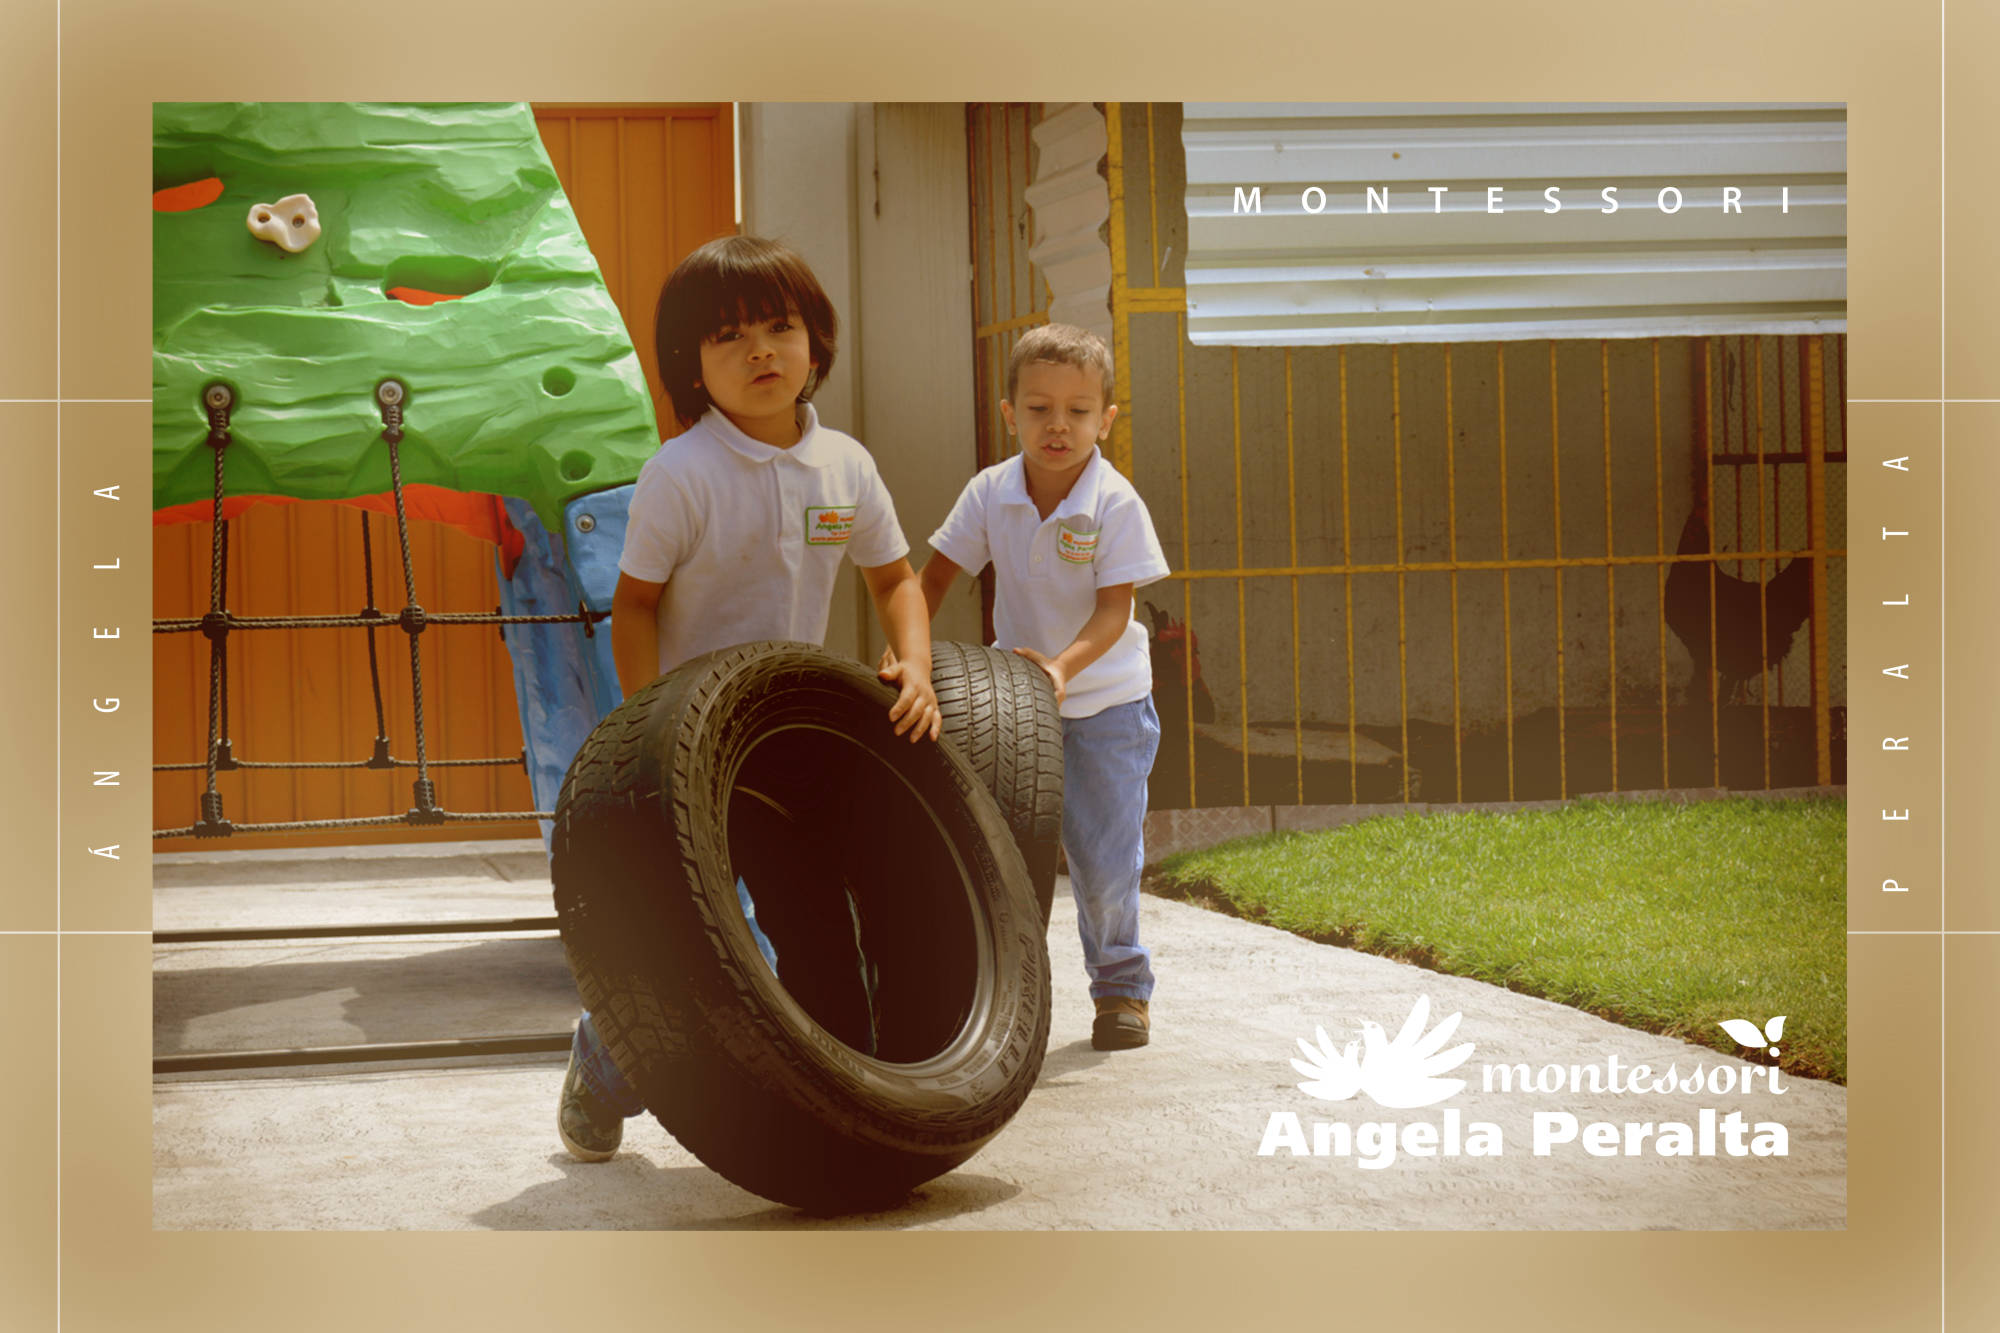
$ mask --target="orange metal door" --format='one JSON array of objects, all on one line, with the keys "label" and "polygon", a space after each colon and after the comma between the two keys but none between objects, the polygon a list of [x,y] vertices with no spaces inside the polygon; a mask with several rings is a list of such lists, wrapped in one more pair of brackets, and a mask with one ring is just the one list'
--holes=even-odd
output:
[{"label": "orange metal door", "polygon": [[535,114],[544,142],[646,371],[663,437],[678,432],[657,375],[654,307],[663,281],[682,258],[702,243],[735,230],[732,106],[722,103],[690,105],[536,105]]},{"label": "orange metal door", "polygon": [[[653,305],[662,280],[687,251],[734,228],[733,109],[726,104],[548,105],[534,108],[546,148],[646,369],[659,419],[670,432],[673,420],[654,368]],[[229,636],[228,734],[234,759],[252,764],[366,760],[377,728],[366,632],[350,628],[240,632]],[[353,613],[364,605],[361,511],[343,504],[255,505],[231,523],[227,606],[238,615]],[[421,635],[428,758],[436,761],[518,756],[522,746],[510,660],[494,626],[433,626]],[[155,775],[154,826],[183,828],[198,819],[209,714],[209,644],[200,634],[177,633],[154,639],[154,762],[194,767]],[[414,769],[248,769],[217,774],[227,818],[236,823],[316,820],[399,813],[411,807]],[[479,611],[498,605],[493,545],[439,524],[412,519],[412,562],[419,602],[429,610]],[[154,529],[154,614],[161,618],[199,616],[208,610],[211,524],[194,521]],[[525,821],[421,828],[400,825],[232,837],[226,844],[183,838],[156,841],[156,851],[535,836],[535,825]],[[452,812],[532,810],[527,776],[517,765],[434,768],[438,804]],[[392,755],[414,757],[409,651],[401,632],[376,631],[377,672]],[[372,514],[374,604],[392,613],[403,605],[401,561],[392,520]]]}]

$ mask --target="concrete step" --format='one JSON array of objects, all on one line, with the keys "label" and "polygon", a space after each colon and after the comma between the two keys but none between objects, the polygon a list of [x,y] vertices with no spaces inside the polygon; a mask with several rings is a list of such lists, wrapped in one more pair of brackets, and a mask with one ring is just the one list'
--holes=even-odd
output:
[{"label": "concrete step", "polygon": [[[539,933],[356,937],[154,945],[154,1050],[156,1055],[413,1041],[562,1031],[573,1023],[580,1008],[558,937],[552,930]],[[552,889],[539,840],[182,853],[156,858],[154,929],[269,928],[553,917]]]}]

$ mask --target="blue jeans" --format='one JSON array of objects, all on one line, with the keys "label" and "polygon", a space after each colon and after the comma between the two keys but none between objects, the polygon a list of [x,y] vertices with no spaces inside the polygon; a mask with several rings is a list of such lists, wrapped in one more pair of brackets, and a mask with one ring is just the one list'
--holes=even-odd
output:
[{"label": "blue jeans", "polygon": [[1119,996],[1149,1000],[1155,985],[1149,951],[1139,941],[1139,883],[1143,860],[1143,821],[1147,805],[1148,781],[1161,733],[1151,696],[1108,708],[1090,717],[1064,719],[1064,808],[1062,838],[1067,857],[1091,997]]},{"label": "blue jeans", "polygon": [[645,1109],[643,1100],[618,1068],[594,1027],[588,1010],[582,1013],[572,1041],[572,1058],[584,1083],[596,1099],[626,1118],[640,1115]]}]

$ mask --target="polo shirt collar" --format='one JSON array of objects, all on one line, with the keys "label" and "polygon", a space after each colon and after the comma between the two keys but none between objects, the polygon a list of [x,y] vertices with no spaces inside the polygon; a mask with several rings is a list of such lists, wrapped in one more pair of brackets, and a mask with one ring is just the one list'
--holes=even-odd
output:
[{"label": "polo shirt collar", "polygon": [[832,461],[831,449],[819,428],[816,412],[811,402],[796,405],[801,439],[788,449],[781,449],[750,437],[712,404],[702,419],[702,424],[735,453],[753,462],[764,463],[785,457],[810,467],[822,467]]},{"label": "polo shirt collar", "polygon": [[[1093,513],[1096,508],[1102,483],[1103,469],[1108,466],[1101,446],[1094,444],[1092,457],[1088,460],[1073,487],[1050,515],[1050,519],[1058,519],[1080,513]],[[999,499],[1002,503],[1034,504],[1027,490],[1024,456],[1017,454],[1003,476]]]}]

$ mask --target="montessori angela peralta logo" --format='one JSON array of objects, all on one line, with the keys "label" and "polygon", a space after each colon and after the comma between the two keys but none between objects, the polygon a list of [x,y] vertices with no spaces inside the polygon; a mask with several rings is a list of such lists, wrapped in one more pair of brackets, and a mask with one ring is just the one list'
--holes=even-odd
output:
[{"label": "montessori angela peralta logo", "polygon": [[[1360,1037],[1340,1046],[1319,1026],[1312,1041],[1301,1037],[1291,1067],[1306,1078],[1295,1087],[1317,1100],[1340,1103],[1362,1099],[1387,1110],[1419,1110],[1445,1103],[1467,1089],[1467,1079],[1449,1076],[1473,1055],[1473,1042],[1446,1047],[1463,1019],[1457,1011],[1431,1026],[1428,995],[1418,997],[1393,1038],[1381,1024],[1359,1019]],[[1782,1122],[1746,1120],[1741,1111],[1699,1106],[1691,1119],[1584,1120],[1568,1109],[1536,1109],[1531,1117],[1533,1155],[1550,1156],[1567,1144],[1593,1156],[1786,1156],[1789,1136]],[[1434,1119],[1305,1122],[1293,1109],[1271,1112],[1257,1154],[1353,1159],[1363,1170],[1389,1167],[1400,1157],[1504,1156],[1507,1138],[1499,1122],[1470,1120],[1454,1105]],[[1626,1063],[1614,1054],[1598,1064],[1485,1064],[1480,1067],[1481,1092],[1518,1095],[1577,1093],[1648,1097],[1783,1094],[1778,1068],[1725,1061],[1696,1063],[1691,1070]],[[1726,1019],[1719,1025],[1740,1045],[1775,1059],[1785,1020],[1782,1014],[1761,1025],[1746,1019]]]}]

